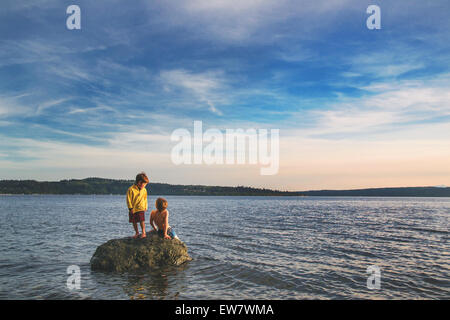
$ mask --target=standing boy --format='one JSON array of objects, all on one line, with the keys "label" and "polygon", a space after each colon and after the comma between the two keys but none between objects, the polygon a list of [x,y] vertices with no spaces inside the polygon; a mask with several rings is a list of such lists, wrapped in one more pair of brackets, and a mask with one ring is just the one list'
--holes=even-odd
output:
[{"label": "standing boy", "polygon": [[126,200],[129,211],[129,222],[133,224],[133,227],[135,231],[134,239],[140,237],[137,223],[139,222],[141,227],[142,233],[141,237],[144,238],[146,237],[145,224],[145,212],[148,208],[147,197],[147,193],[146,186],[149,182],[147,175],[144,172],[137,174],[135,182],[128,190]]}]

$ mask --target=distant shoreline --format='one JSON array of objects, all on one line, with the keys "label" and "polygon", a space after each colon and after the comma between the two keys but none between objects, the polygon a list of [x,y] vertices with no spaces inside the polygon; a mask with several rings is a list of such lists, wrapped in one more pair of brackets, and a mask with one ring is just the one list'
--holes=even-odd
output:
[{"label": "distant shoreline", "polygon": [[[274,197],[272,198],[280,197],[293,198],[297,197],[302,198],[450,198],[450,196],[385,196],[363,195],[352,196],[348,195],[343,196],[341,195],[329,195],[325,196],[321,195],[310,195],[306,196],[302,195],[193,195],[159,194],[149,194],[148,197],[155,196],[161,196],[188,197],[228,197]],[[123,196],[123,194],[62,194],[64,193],[56,194],[51,193],[43,194],[0,194],[0,197],[17,196]]]},{"label": "distant shoreline", "polygon": [[[195,196],[286,196],[313,197],[317,196],[328,197],[450,197],[450,187],[403,187],[375,188],[344,190],[321,190],[299,191],[284,191],[240,186],[234,187],[194,185],[175,185],[163,183],[149,183],[147,187],[150,194],[166,195]],[[88,178],[86,179],[79,179],[63,180],[55,182],[28,180],[0,180],[0,195],[6,196],[11,195],[124,195],[129,187],[134,182],[130,180],[120,180],[97,178]]]}]

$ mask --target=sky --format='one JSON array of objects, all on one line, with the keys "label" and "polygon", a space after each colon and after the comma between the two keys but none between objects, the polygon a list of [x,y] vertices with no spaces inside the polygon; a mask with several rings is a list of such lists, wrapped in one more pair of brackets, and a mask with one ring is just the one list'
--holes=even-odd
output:
[{"label": "sky", "polygon": [[[122,1],[32,0],[26,1],[2,0],[0,14],[0,179],[22,179],[53,180],[93,177],[132,179],[140,171],[146,171],[151,181],[179,184],[240,185],[288,190],[339,189],[378,187],[450,185],[450,37],[449,0],[397,0],[314,0],[260,0]],[[192,132],[194,121],[202,121],[204,129],[280,129],[279,172],[274,175],[260,175],[260,165],[174,164],[171,157],[173,131],[182,127]],[[366,8],[373,3],[381,8],[381,30],[368,30]],[[67,7],[74,4],[81,8],[81,30],[67,30]]]}]

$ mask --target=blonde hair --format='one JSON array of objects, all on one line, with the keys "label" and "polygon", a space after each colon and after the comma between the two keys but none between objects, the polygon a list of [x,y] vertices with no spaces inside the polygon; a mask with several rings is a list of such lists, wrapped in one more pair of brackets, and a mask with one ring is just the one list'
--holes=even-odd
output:
[{"label": "blonde hair", "polygon": [[168,207],[168,203],[166,199],[162,198],[157,198],[156,203],[155,201],[155,205],[158,210],[158,211],[162,212],[163,211]]}]

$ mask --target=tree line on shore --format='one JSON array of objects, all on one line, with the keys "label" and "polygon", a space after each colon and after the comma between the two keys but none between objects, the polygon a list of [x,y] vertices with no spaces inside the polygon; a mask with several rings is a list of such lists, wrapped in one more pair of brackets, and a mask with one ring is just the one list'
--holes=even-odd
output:
[{"label": "tree line on shore", "polygon": [[[163,183],[149,183],[147,186],[149,193],[156,195],[180,195],[229,196],[383,196],[406,197],[450,197],[450,188],[446,187],[415,187],[393,188],[378,188],[346,190],[290,191],[285,191],[239,186],[234,187],[214,186],[190,185],[175,185]],[[86,179],[75,179],[56,181],[14,180],[0,180],[0,194],[99,194],[125,194],[129,186],[133,184],[133,180],[120,180],[97,178],[88,178]]]},{"label": "tree line on shore", "polygon": [[[119,180],[96,178],[79,179],[74,179],[57,181],[53,182],[29,180],[0,180],[0,194],[125,194],[128,188],[135,182],[131,180]],[[268,195],[288,195],[292,192],[285,192],[267,189],[263,189],[239,186],[235,187],[206,186],[196,185],[175,185],[163,183],[148,183],[147,190],[153,194],[170,195],[259,195],[263,196]]]}]

